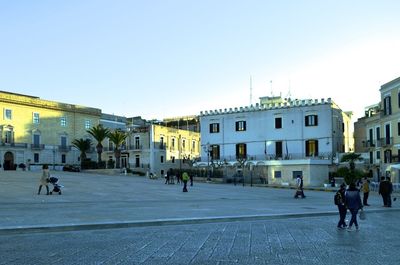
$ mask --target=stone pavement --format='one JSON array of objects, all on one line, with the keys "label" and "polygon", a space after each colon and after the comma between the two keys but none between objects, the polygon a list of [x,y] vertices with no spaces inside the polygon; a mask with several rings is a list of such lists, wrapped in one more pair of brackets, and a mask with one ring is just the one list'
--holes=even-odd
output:
[{"label": "stone pavement", "polygon": [[36,195],[40,172],[8,172],[0,171],[0,264],[39,264],[46,263],[69,264],[364,264],[400,264],[399,243],[400,228],[399,223],[400,211],[396,201],[391,209],[381,207],[381,198],[375,193],[371,193],[369,202],[372,206],[367,208],[367,220],[360,222],[361,231],[355,232],[337,231],[336,226],[338,217],[333,202],[333,192],[306,191],[307,199],[293,199],[294,190],[204,183],[195,183],[188,193],[183,193],[180,185],[165,185],[162,180],[151,180],[135,176],[111,176],[95,174],[63,172],[52,172],[64,186],[62,195]]}]

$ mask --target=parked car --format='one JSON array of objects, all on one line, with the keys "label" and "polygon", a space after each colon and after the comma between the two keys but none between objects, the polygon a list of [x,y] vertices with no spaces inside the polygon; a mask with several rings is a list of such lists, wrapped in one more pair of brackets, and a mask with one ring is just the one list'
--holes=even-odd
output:
[{"label": "parked car", "polygon": [[63,166],[63,171],[76,172],[80,172],[80,168],[78,166],[72,165],[67,165]]}]

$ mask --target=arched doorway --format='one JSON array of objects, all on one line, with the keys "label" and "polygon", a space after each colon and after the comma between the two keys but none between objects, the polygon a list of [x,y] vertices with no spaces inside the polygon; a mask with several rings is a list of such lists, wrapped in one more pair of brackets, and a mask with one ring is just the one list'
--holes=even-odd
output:
[{"label": "arched doorway", "polygon": [[12,152],[6,152],[4,156],[4,161],[3,166],[4,170],[15,170],[14,161],[14,156]]}]

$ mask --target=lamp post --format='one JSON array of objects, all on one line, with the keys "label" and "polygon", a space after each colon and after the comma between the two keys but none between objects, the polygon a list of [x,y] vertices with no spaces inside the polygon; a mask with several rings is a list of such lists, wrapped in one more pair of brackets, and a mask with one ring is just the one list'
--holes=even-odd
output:
[{"label": "lamp post", "polygon": [[212,150],[210,145],[208,141],[207,144],[203,146],[204,151],[207,153],[207,171],[206,176],[207,174],[207,181],[210,181],[211,180],[210,175],[210,155]]}]

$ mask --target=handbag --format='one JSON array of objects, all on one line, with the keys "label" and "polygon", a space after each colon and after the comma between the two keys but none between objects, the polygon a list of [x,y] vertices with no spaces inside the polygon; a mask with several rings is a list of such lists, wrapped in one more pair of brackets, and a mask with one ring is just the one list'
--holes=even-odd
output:
[{"label": "handbag", "polygon": [[361,210],[359,214],[360,221],[361,220],[365,220],[366,218],[365,211],[363,210]]}]

